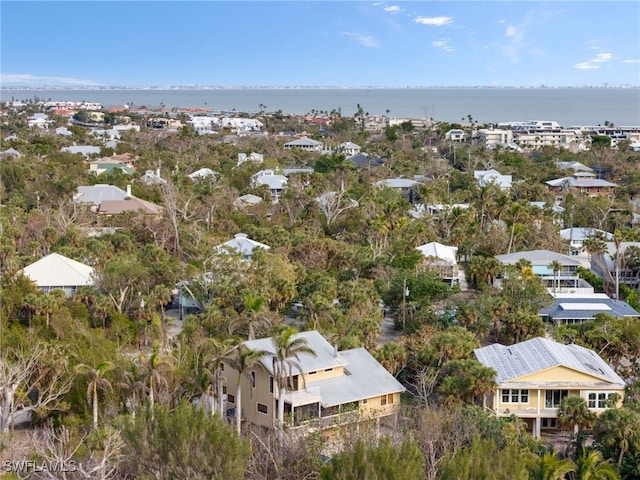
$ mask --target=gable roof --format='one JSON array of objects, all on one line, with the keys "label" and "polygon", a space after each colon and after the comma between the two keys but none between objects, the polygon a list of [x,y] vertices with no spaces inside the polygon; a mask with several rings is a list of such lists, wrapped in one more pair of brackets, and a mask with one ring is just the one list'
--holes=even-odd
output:
[{"label": "gable roof", "polygon": [[516,264],[520,259],[530,261],[532,265],[548,265],[557,260],[564,266],[582,266],[581,262],[570,256],[547,250],[532,250],[530,251],[515,252],[509,254],[497,255],[495,258],[504,264]]},{"label": "gable roof", "polygon": [[554,299],[553,304],[540,310],[539,315],[546,316],[554,320],[560,321],[573,320],[571,319],[579,320],[592,318],[599,313],[606,313],[616,318],[629,317],[640,317],[640,313],[634,309],[624,301],[598,297],[591,298],[577,297],[560,297]]},{"label": "gable roof", "polygon": [[105,200],[123,200],[129,196],[127,192],[114,185],[98,184],[90,186],[81,186],[77,187],[77,192],[73,200],[79,203],[86,203],[96,205],[100,205]]},{"label": "gable roof", "polygon": [[271,247],[267,245],[248,238],[245,233],[239,233],[234,236],[234,239],[228,241],[218,246],[217,249],[220,253],[225,253],[226,249],[230,249],[246,257],[252,255],[254,250],[257,248],[262,248],[266,250],[270,249]]},{"label": "gable roof", "polygon": [[566,345],[545,338],[539,337],[509,346],[495,344],[474,350],[475,356],[482,364],[495,370],[497,374],[496,379],[498,384],[516,380],[527,375],[554,367],[563,366],[584,373],[602,381],[622,387],[626,386],[624,380],[594,351],[574,344]]},{"label": "gable roof", "polygon": [[596,228],[582,228],[574,227],[573,228],[561,229],[559,233],[562,238],[566,240],[578,241],[582,241],[590,238],[597,237],[601,237],[604,239],[613,240],[614,236],[613,234]]},{"label": "gable roof", "polygon": [[402,188],[404,189],[411,188],[419,184],[419,182],[410,179],[402,178],[394,178],[390,179],[385,179],[375,182],[375,185],[381,188],[387,187],[388,188]]},{"label": "gable roof", "polygon": [[139,211],[151,215],[157,215],[162,213],[162,207],[151,202],[131,196],[120,200],[104,200],[100,203],[98,212],[101,214],[113,215],[131,211],[135,212]]},{"label": "gable roof", "polygon": [[426,257],[434,257],[448,262],[453,264],[457,263],[456,257],[457,247],[449,246],[444,245],[437,242],[431,242],[415,248],[418,250]]},{"label": "gable roof", "polygon": [[[314,330],[295,334],[293,338],[305,338],[309,347],[316,352],[316,356],[304,353],[300,354],[300,359],[299,363],[304,373],[340,367],[345,367],[345,374],[316,381],[306,380],[307,391],[317,394],[323,407],[327,407],[378,396],[389,393],[402,392],[406,390],[365,348],[358,348],[339,352],[318,332]],[[253,350],[263,350],[275,354],[271,337],[243,342],[245,346]],[[273,374],[272,356],[267,355],[259,361],[269,373]],[[287,395],[294,396],[300,392],[287,392]]]},{"label": "gable roof", "polygon": [[385,161],[382,157],[378,156],[371,156],[366,153],[359,153],[359,154],[349,157],[345,160],[352,163],[355,167],[366,166],[370,166],[374,167],[384,165]]},{"label": "gable roof", "polygon": [[94,268],[56,253],[52,253],[31,264],[24,268],[22,272],[35,283],[38,287],[73,286],[80,286],[93,285],[93,280]]}]

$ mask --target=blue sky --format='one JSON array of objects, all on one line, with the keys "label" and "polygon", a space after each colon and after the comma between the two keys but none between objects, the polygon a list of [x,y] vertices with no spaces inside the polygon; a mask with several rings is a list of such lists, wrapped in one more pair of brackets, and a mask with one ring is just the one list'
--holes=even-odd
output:
[{"label": "blue sky", "polygon": [[0,85],[7,86],[398,86],[525,86],[640,85],[640,1],[537,2],[533,1],[446,2],[266,1],[163,1],[159,2],[133,1],[4,1],[0,2],[1,36]]}]

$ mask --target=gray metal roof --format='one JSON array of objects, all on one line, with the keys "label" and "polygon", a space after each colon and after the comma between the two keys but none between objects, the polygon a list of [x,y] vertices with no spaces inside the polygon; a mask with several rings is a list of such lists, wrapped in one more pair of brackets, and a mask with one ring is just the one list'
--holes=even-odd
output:
[{"label": "gray metal roof", "polygon": [[539,311],[539,315],[548,317],[553,320],[586,319],[590,319],[599,313],[607,313],[617,318],[628,317],[640,317],[640,313],[635,310],[624,301],[607,298],[576,298],[567,297],[563,298],[555,298],[551,306],[544,308]]},{"label": "gray metal roof", "polygon": [[100,205],[105,200],[123,200],[129,196],[126,191],[123,190],[116,186],[101,184],[90,186],[81,186],[77,187],[77,193],[74,199],[76,202],[96,205]]},{"label": "gray metal roof", "polygon": [[[304,373],[340,367],[345,367],[345,375],[315,381],[306,381],[306,387],[310,401],[319,396],[323,408],[397,392],[403,392],[407,390],[364,348],[360,348],[342,351],[338,351],[316,330],[297,333],[294,338],[305,337],[308,346],[316,352],[316,357],[309,354],[301,354],[299,362]],[[245,347],[255,350],[264,350],[268,352],[275,353],[271,337],[244,342]],[[272,356],[265,356],[261,361],[262,365],[273,375]],[[301,399],[296,399],[297,404],[301,404]]]},{"label": "gray metal roof", "polygon": [[614,235],[606,231],[594,228],[582,228],[574,227],[560,230],[559,234],[563,239],[577,241],[581,241],[598,236],[602,236],[604,238],[609,240],[613,239]]},{"label": "gray metal roof", "polygon": [[405,387],[394,377],[364,348],[358,348],[339,352],[338,356],[346,365],[345,369],[348,374],[335,378],[330,378],[313,382],[307,382],[308,389],[319,394],[322,406],[327,407],[357,401],[368,398],[373,398],[381,395],[406,391]]},{"label": "gray metal roof", "polygon": [[268,250],[272,247],[248,238],[246,234],[242,233],[239,233],[235,235],[234,239],[228,241],[218,246],[217,248],[220,253],[225,253],[225,249],[230,249],[244,256],[251,256],[256,248],[260,248]]},{"label": "gray metal roof", "polygon": [[[305,374],[311,371],[317,371],[344,366],[345,364],[344,360],[338,356],[334,356],[335,348],[316,330],[297,333],[293,338],[302,338],[306,339],[308,347],[315,351],[316,356],[304,353],[300,355],[299,362]],[[243,343],[247,348],[254,350],[263,350],[275,354],[275,349],[271,337],[247,341]],[[272,360],[271,356],[266,356],[260,361],[268,371],[273,375]]]},{"label": "gray metal roof", "polygon": [[494,369],[497,373],[496,380],[498,384],[517,380],[524,376],[557,366],[563,366],[593,376],[595,381],[604,382],[623,387],[625,382],[596,352],[574,344],[566,345],[545,338],[539,337],[509,346],[495,344],[474,350],[476,358],[484,365]]},{"label": "gray metal roof", "polygon": [[498,255],[495,258],[504,264],[515,264],[522,259],[530,261],[532,266],[539,265],[548,265],[557,260],[564,266],[582,266],[581,262],[569,256],[547,250],[532,250],[512,253],[508,254]]}]

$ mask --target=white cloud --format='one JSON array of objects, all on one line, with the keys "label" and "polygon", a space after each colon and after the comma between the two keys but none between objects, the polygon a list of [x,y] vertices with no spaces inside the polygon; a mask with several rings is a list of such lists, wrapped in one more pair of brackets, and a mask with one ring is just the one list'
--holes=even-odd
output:
[{"label": "white cloud", "polygon": [[72,78],[68,77],[40,76],[29,74],[0,74],[0,84],[4,85],[37,86],[55,85],[56,86],[99,86],[100,84],[92,80]]},{"label": "white cloud", "polygon": [[597,55],[588,61],[579,63],[574,66],[576,69],[583,70],[592,70],[599,69],[600,65],[613,59],[613,54],[606,52],[602,52],[595,54]]},{"label": "white cloud", "polygon": [[633,64],[640,63],[640,59],[626,59],[628,60],[623,60],[622,63]]},{"label": "white cloud", "polygon": [[380,48],[381,45],[379,43],[375,38],[369,35],[365,35],[357,33],[351,32],[344,32],[343,35],[353,39],[358,43],[363,46],[370,48]]},{"label": "white cloud", "polygon": [[597,69],[601,68],[597,65],[587,62],[583,62],[575,65],[575,68],[581,70],[587,70]]},{"label": "white cloud", "polygon": [[453,23],[453,17],[442,16],[436,17],[427,17],[419,16],[414,19],[414,22],[419,24],[433,26],[443,26],[448,25]]},{"label": "white cloud", "polygon": [[432,46],[440,48],[446,52],[450,52],[454,51],[453,47],[451,47],[449,43],[450,39],[448,38],[441,38],[443,39],[436,40],[432,42]]},{"label": "white cloud", "polygon": [[394,5],[392,6],[390,6],[384,7],[384,11],[390,13],[394,13],[392,14],[398,13],[402,11],[400,7],[401,6]]}]

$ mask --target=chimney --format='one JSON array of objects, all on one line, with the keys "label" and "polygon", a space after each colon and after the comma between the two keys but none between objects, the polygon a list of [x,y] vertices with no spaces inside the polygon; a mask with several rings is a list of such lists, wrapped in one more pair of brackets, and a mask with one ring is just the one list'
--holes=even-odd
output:
[{"label": "chimney", "polygon": [[132,196],[131,191],[131,185],[129,185],[131,184],[127,185],[126,189],[126,193],[128,197],[131,197]]},{"label": "chimney", "polygon": [[160,167],[158,167],[156,171],[156,176],[160,178],[161,178],[160,171]]},{"label": "chimney", "polygon": [[334,358],[337,358],[338,354],[338,348],[337,344],[335,345],[334,346],[334,355],[333,353]]}]

